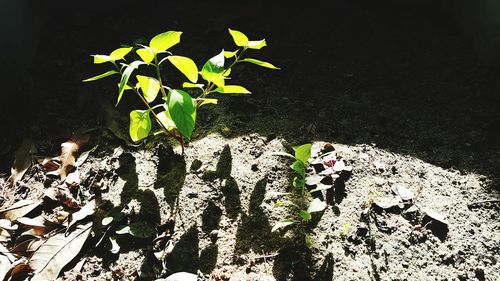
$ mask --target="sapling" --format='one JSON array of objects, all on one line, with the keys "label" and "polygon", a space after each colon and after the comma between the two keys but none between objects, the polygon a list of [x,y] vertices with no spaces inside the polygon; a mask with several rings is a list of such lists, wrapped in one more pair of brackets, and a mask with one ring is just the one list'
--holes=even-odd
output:
[{"label": "sapling", "polygon": [[[313,190],[309,191],[306,187],[306,174],[309,163],[309,159],[311,155],[311,144],[305,144],[303,145],[294,147],[294,155],[281,152],[275,153],[275,155],[287,156],[295,160],[290,167],[295,173],[293,184],[294,189],[289,193],[279,193],[288,197],[286,201],[280,201],[276,202],[275,207],[288,206],[293,210],[292,216],[284,220],[277,223],[271,230],[274,231],[292,225],[301,225],[301,232],[304,232],[305,225],[312,219],[312,214],[316,212],[321,212],[326,208],[327,204],[319,198],[312,199],[311,193],[319,190]],[[312,243],[311,239],[308,234],[304,234],[305,243],[309,248]]]},{"label": "sapling", "polygon": [[[270,63],[244,56],[249,49],[258,50],[267,46],[265,39],[259,40],[249,40],[247,36],[240,31],[228,29],[237,48],[233,51],[221,51],[205,63],[200,71],[194,61],[186,56],[174,55],[170,49],[180,42],[182,32],[176,31],[169,31],[156,35],[150,40],[149,45],[141,45],[119,48],[113,51],[108,55],[93,55],[94,64],[110,63],[114,69],[82,81],[86,82],[98,80],[109,76],[120,75],[116,105],[120,102],[125,92],[132,92],[137,95],[144,105],[144,109],[137,109],[130,112],[130,121],[129,132],[131,139],[135,142],[142,140],[150,135],[152,128],[151,115],[163,133],[172,137],[181,143],[183,154],[185,141],[191,139],[196,122],[197,110],[204,105],[217,104],[218,100],[215,94],[250,94],[249,90],[239,85],[226,84],[233,68],[237,63],[245,62],[272,69],[279,69]],[[177,87],[167,84],[161,72],[161,65],[168,61],[184,75],[188,80]],[[133,50],[137,56],[130,63],[126,63],[125,58],[130,58]],[[193,98],[185,89],[197,89],[197,94]],[[152,76],[146,75],[148,69],[156,74]],[[137,74],[139,67],[143,74]],[[199,75],[204,81],[200,84]],[[135,73],[135,79],[131,76]]]}]

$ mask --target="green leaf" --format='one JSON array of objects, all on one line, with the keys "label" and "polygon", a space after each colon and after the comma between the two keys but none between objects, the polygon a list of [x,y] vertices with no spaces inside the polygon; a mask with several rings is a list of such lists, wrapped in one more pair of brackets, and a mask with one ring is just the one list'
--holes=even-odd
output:
[{"label": "green leaf", "polygon": [[241,32],[240,31],[228,29],[236,45],[240,47],[244,47],[248,44],[249,40],[247,36]]},{"label": "green leaf", "polygon": [[250,94],[250,91],[249,91],[245,88],[241,86],[233,85],[224,85],[226,86],[219,87],[215,89],[215,93],[216,92],[224,94]]},{"label": "green leaf", "polygon": [[218,102],[218,100],[217,99],[209,98],[199,98],[196,100],[200,100],[202,101],[200,105],[200,107],[207,104],[217,104]]},{"label": "green leaf", "polygon": [[140,49],[136,50],[136,52],[139,56],[144,62],[149,64],[154,58],[155,54],[151,49],[147,48],[142,48],[144,49]]},{"label": "green leaf", "polygon": [[273,208],[278,208],[282,206],[283,206],[283,202],[279,201],[277,201],[273,206]]},{"label": "green leaf", "polygon": [[264,67],[274,69],[280,69],[270,63],[266,62],[251,58],[246,58],[240,61],[244,62],[248,62],[251,63]]},{"label": "green leaf", "polygon": [[174,31],[168,31],[163,33],[159,34],[152,38],[149,45],[156,53],[164,51],[179,43],[182,32]]},{"label": "green leaf", "polygon": [[265,39],[261,39],[263,40],[251,41],[249,41],[247,45],[248,48],[253,49],[260,49],[266,46],[267,46]]},{"label": "green leaf", "polygon": [[304,237],[305,241],[305,245],[309,248],[311,248],[313,245],[313,241],[309,234],[306,234]]},{"label": "green leaf", "polygon": [[83,82],[95,81],[112,75],[117,74],[120,72],[113,70],[111,70],[107,72],[90,78],[83,80]]},{"label": "green leaf", "polygon": [[137,222],[135,222],[131,224],[130,223],[130,228],[129,233],[134,236],[140,238],[147,238],[152,236],[156,234],[156,233],[155,229],[141,221]]},{"label": "green leaf", "polygon": [[132,47],[128,47],[126,48],[119,48],[113,51],[109,56],[113,61],[115,61],[123,59],[132,49]]},{"label": "green leaf", "polygon": [[149,110],[135,110],[130,112],[130,122],[129,133],[132,140],[136,142],[147,137],[151,129],[151,120],[149,114]]},{"label": "green leaf", "polygon": [[188,82],[184,82],[182,85],[183,88],[198,88],[203,90],[204,84],[196,84]]},{"label": "green leaf", "polygon": [[170,115],[170,113],[166,110],[157,114],[158,118],[164,127],[169,131],[170,131],[176,128],[176,126]]},{"label": "green leaf", "polygon": [[232,52],[228,51],[224,51],[224,54],[225,58],[229,58],[233,57],[237,54],[238,50]]},{"label": "green leaf", "polygon": [[295,152],[295,157],[296,159],[301,161],[305,164],[307,163],[310,156],[311,150],[311,144],[303,144],[305,145],[297,146],[293,148]]},{"label": "green leaf", "polygon": [[284,221],[279,222],[275,225],[274,225],[271,231],[272,232],[273,232],[281,228],[283,228],[287,226],[292,225],[298,222],[294,221],[295,220],[286,220]]},{"label": "green leaf", "polygon": [[221,51],[219,54],[213,57],[206,62],[203,67],[201,71],[202,78],[206,80],[208,82],[212,82],[219,86],[221,80],[223,81],[222,75],[224,71],[224,51]]},{"label": "green leaf", "polygon": [[306,172],[305,171],[306,168],[304,164],[301,160],[297,160],[290,166],[297,174],[302,175]]},{"label": "green leaf", "polygon": [[306,211],[302,210],[299,212],[299,216],[305,221],[308,221],[312,219],[312,217],[311,213],[310,213]]},{"label": "green leaf", "polygon": [[303,188],[305,186],[305,182],[304,179],[303,179],[299,177],[294,177],[293,184],[294,187],[297,188]]},{"label": "green leaf", "polygon": [[176,126],[179,130],[181,134],[189,140],[191,136],[194,129],[196,118],[196,108],[190,95],[186,91],[172,89],[169,94],[168,106],[168,110]]},{"label": "green leaf", "polygon": [[157,96],[161,86],[158,80],[154,78],[140,75],[137,75],[136,77],[139,83],[139,85],[143,93],[143,95],[147,102],[150,103],[155,100]]},{"label": "green leaf", "polygon": [[198,70],[196,64],[189,58],[181,56],[169,56],[167,59],[178,69],[193,83],[196,83],[198,79]]},{"label": "green leaf", "polygon": [[128,65],[123,72],[120,82],[119,87],[119,92],[117,102],[116,104],[117,106],[121,99],[126,86],[131,75],[134,69],[135,69],[140,65],[145,63],[141,61],[135,61]]},{"label": "green leaf", "polygon": [[320,199],[318,198],[314,198],[316,199],[313,199],[308,208],[307,211],[308,212],[310,213],[323,211],[326,208],[327,204]]}]

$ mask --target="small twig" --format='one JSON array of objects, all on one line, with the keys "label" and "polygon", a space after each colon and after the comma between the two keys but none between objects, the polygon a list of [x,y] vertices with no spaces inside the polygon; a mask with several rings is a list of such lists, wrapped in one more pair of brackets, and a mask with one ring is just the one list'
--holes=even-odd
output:
[{"label": "small twig", "polygon": [[255,257],[254,260],[256,262],[262,261],[262,259],[265,263],[267,258],[273,258],[279,256],[279,253],[274,253],[276,254],[264,255]]}]

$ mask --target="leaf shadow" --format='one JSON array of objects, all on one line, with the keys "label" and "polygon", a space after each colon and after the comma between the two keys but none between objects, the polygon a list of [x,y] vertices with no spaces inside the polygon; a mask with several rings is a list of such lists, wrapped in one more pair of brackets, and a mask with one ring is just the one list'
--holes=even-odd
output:
[{"label": "leaf shadow", "polygon": [[160,144],[157,148],[156,153],[158,157],[157,178],[154,184],[154,189],[163,188],[165,197],[165,199],[171,208],[173,209],[178,198],[181,189],[184,183],[186,175],[186,164],[184,158],[180,155],[175,154],[171,146],[166,147],[166,146]]},{"label": "leaf shadow", "polygon": [[267,178],[263,178],[256,183],[255,187],[250,196],[249,209],[248,214],[241,213],[241,222],[237,229],[235,246],[233,254],[235,258],[252,250],[256,253],[266,253],[276,251],[283,242],[283,238],[279,237],[277,233],[271,232],[271,227],[268,219],[261,206],[265,196],[267,183]]}]

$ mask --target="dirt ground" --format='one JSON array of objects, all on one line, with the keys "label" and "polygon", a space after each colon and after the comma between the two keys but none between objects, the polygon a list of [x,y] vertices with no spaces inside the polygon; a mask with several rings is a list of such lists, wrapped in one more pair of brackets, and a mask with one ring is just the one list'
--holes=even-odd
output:
[{"label": "dirt ground", "polygon": [[[500,166],[499,99],[495,87],[498,73],[479,64],[470,43],[462,38],[452,21],[427,5],[399,6],[353,1],[348,3],[304,5],[245,1],[239,4],[180,3],[149,6],[128,3],[111,14],[82,11],[59,15],[48,22],[26,92],[25,114],[13,114],[19,122],[6,124],[0,143],[0,174],[4,181],[8,176],[16,148],[22,139],[29,138],[36,144],[39,154],[54,155],[72,132],[93,129],[87,149],[97,146],[79,170],[84,179],[102,172],[102,209],[107,212],[126,211],[133,222],[144,222],[161,230],[173,229],[172,241],[159,247],[172,252],[161,262],[153,254],[158,249],[151,240],[122,235],[116,239],[121,248],[118,254],[109,253],[109,240],[96,247],[97,238],[91,238],[78,258],[87,258],[82,270],[84,280],[153,280],[180,271],[197,273],[209,280],[500,280],[499,172]],[[180,148],[159,137],[153,137],[139,147],[131,146],[128,137],[128,112],[139,104],[132,96],[125,96],[119,107],[115,108],[115,88],[110,80],[88,85],[79,81],[100,72],[91,62],[90,54],[108,52],[117,46],[167,30],[180,30],[184,32],[178,53],[192,57],[199,65],[222,48],[232,48],[226,27],[235,28],[257,38],[265,37],[270,45],[254,56],[281,66],[280,72],[243,65],[233,70],[233,80],[253,91],[249,97],[223,97],[217,106],[208,107],[199,113],[197,127],[184,157],[180,156]],[[290,161],[270,154],[289,146],[313,141],[316,152],[328,141],[353,169],[351,176],[332,193],[323,194],[329,206],[309,227],[313,242],[311,249],[297,248],[284,232],[270,233],[272,226],[287,215],[286,211],[272,209],[275,199],[269,194],[289,190],[291,183]],[[415,193],[419,211],[409,212],[397,208],[365,210],[369,200],[399,200],[393,189],[403,186]],[[29,171],[16,191],[16,197],[38,198],[44,193],[43,175],[36,166]],[[433,211],[446,216],[447,228],[428,217]],[[116,147],[124,148],[123,153],[113,158]],[[168,224],[174,215],[175,225]]]}]

